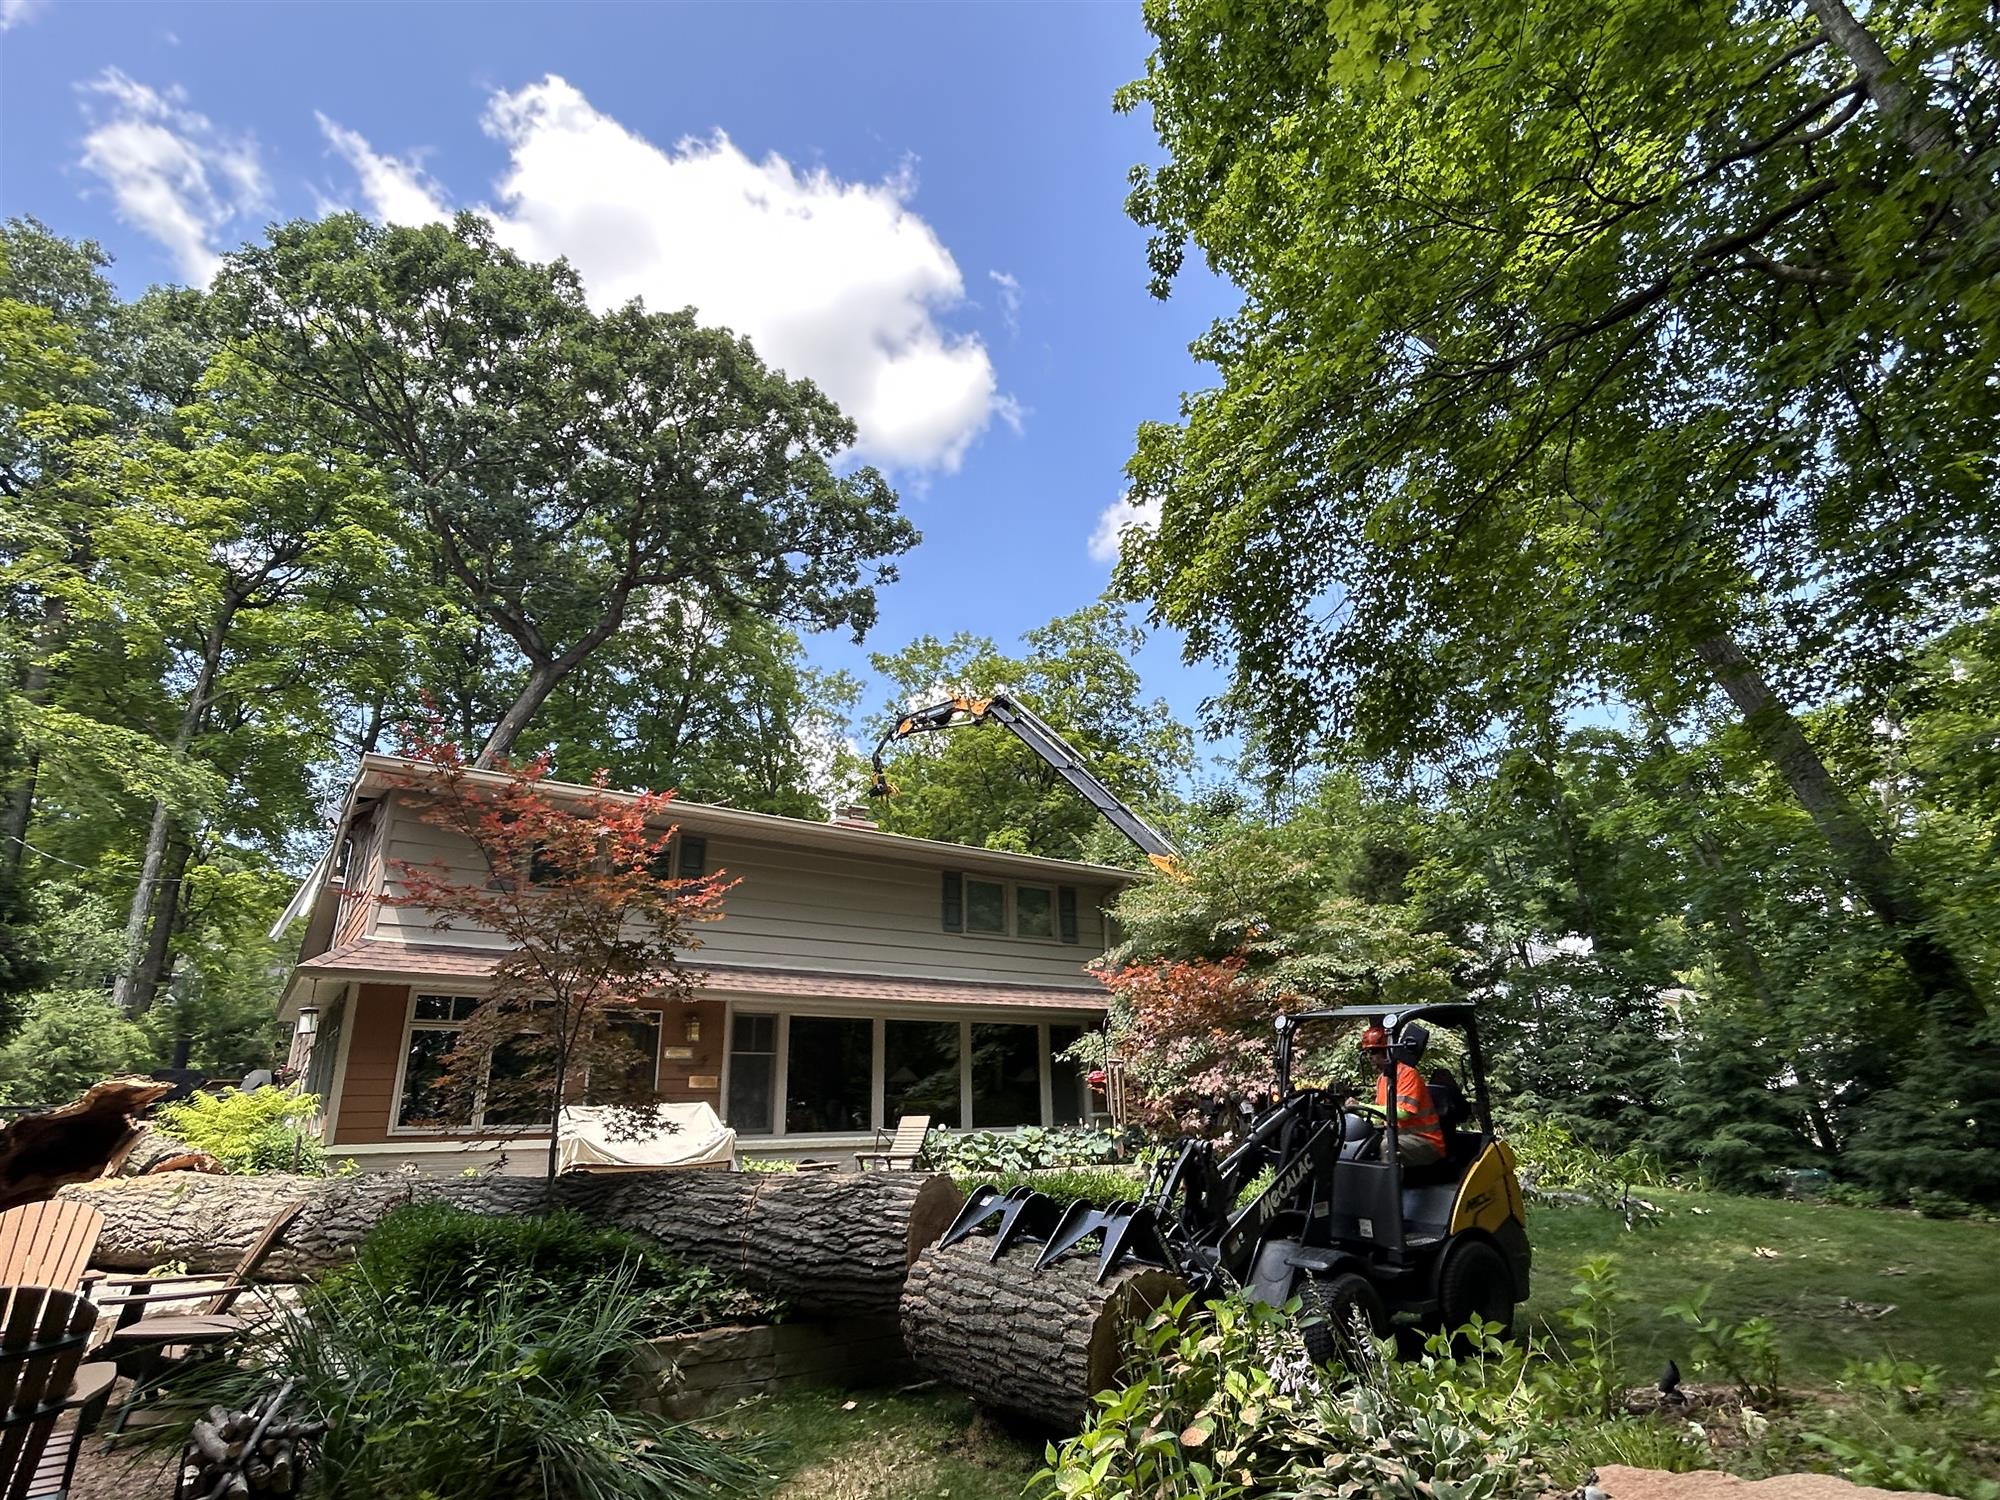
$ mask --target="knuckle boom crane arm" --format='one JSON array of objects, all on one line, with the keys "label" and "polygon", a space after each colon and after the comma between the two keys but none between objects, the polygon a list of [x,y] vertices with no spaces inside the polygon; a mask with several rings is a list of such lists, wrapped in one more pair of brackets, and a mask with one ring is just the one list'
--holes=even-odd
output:
[{"label": "knuckle boom crane arm", "polygon": [[892,791],[883,766],[883,756],[889,744],[916,734],[960,728],[991,720],[1009,729],[1163,871],[1173,873],[1179,870],[1179,851],[1169,839],[1116,796],[1051,725],[1003,692],[984,698],[958,697],[908,712],[877,744],[872,759],[871,796],[888,796]]}]

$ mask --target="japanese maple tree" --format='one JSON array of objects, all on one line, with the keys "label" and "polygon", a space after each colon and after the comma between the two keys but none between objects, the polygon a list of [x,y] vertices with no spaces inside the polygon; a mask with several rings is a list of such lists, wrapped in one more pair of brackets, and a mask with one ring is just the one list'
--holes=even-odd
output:
[{"label": "japanese maple tree", "polygon": [[1246,972],[1246,959],[1240,954],[1222,958],[1143,963],[1098,974],[1114,996],[1107,1021],[1108,1051],[1124,1060],[1136,1105],[1149,1124],[1170,1132],[1210,1133],[1218,1109],[1239,1100],[1268,1094],[1274,1082],[1270,1024],[1278,1009],[1268,992]]},{"label": "japanese maple tree", "polygon": [[559,1158],[562,1107],[588,1088],[593,1102],[617,1106],[623,1129],[643,1130],[654,1099],[642,1052],[627,1033],[647,1002],[691,1000],[699,979],[680,960],[701,944],[690,928],[719,917],[728,882],[720,872],[684,879],[671,876],[668,857],[676,829],[665,821],[672,793],[612,793],[601,770],[588,790],[549,788],[547,757],[479,771],[452,741],[426,733],[406,752],[422,766],[401,779],[422,820],[458,836],[476,851],[479,869],[473,880],[442,862],[389,861],[400,889],[378,898],[386,905],[426,910],[439,930],[474,927],[502,938],[489,989],[462,1024],[431,1092],[440,1119],[469,1122],[478,1110],[489,1124],[549,1123],[547,1177],[553,1181]]}]

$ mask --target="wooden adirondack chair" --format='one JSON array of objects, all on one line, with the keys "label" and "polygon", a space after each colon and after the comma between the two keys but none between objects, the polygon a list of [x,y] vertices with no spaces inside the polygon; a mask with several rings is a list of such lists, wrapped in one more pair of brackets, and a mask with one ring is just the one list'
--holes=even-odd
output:
[{"label": "wooden adirondack chair", "polygon": [[0,1286],[30,1285],[75,1290],[81,1287],[104,1222],[100,1211],[86,1203],[53,1199],[19,1206],[0,1212]]},{"label": "wooden adirondack chair", "polygon": [[[0,1487],[5,1500],[59,1500],[68,1493],[78,1449],[100,1417],[117,1374],[113,1364],[82,1362],[98,1318],[98,1308],[73,1289],[16,1284],[0,1290],[6,1301],[0,1312]],[[73,1412],[75,1420],[60,1433],[55,1432],[59,1419]]]},{"label": "wooden adirondack chair", "polygon": [[871,1165],[881,1170],[914,1170],[921,1153],[933,1119],[929,1116],[905,1116],[900,1119],[893,1139],[884,1150],[879,1139],[876,1150],[854,1153],[858,1170],[867,1170]]},{"label": "wooden adirondack chair", "polygon": [[[252,1275],[308,1201],[302,1198],[278,1210],[218,1288],[216,1275],[188,1274],[121,1278],[98,1296],[103,1307],[117,1310],[118,1322],[104,1340],[103,1351],[134,1383],[114,1417],[112,1433],[121,1432],[135,1405],[183,1361],[229,1342],[250,1328],[250,1321],[230,1311],[238,1298],[252,1286]],[[190,1313],[143,1315],[145,1307],[173,1302],[197,1304]]]}]

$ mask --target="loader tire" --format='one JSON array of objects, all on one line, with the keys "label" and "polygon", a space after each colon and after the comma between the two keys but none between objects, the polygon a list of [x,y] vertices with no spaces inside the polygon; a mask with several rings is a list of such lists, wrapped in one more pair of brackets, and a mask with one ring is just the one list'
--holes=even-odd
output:
[{"label": "loader tire", "polygon": [[1307,1353],[1314,1363],[1322,1366],[1347,1360],[1352,1349],[1357,1315],[1365,1320],[1369,1331],[1378,1337],[1388,1330],[1387,1308],[1377,1288],[1361,1273],[1348,1272],[1323,1280],[1310,1278],[1303,1289],[1302,1303],[1306,1319],[1301,1331]]},{"label": "loader tire", "polygon": [[1481,1238],[1465,1239],[1449,1247],[1439,1275],[1438,1298],[1443,1331],[1454,1334],[1476,1314],[1483,1322],[1500,1324],[1502,1338],[1512,1337],[1514,1317],[1514,1279],[1504,1256],[1493,1244]]}]

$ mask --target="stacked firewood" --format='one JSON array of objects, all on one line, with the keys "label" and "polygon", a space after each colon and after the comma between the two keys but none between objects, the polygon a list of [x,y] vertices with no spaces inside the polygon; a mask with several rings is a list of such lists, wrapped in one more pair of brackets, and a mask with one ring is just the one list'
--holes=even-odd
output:
[{"label": "stacked firewood", "polygon": [[195,1421],[185,1450],[179,1494],[182,1500],[232,1500],[236,1497],[293,1494],[300,1486],[311,1457],[311,1445],[327,1431],[327,1422],[284,1418],[281,1410],[293,1386],[289,1382],[242,1412],[213,1406],[205,1418]]}]

